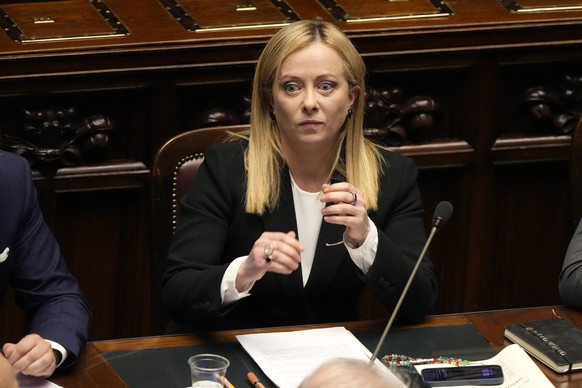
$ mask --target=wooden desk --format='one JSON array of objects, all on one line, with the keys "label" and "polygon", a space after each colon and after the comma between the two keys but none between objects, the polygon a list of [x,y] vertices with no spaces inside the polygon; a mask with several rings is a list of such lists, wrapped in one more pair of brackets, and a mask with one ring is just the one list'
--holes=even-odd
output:
[{"label": "wooden desk", "polygon": [[[231,343],[236,342],[236,334],[266,332],[273,329],[255,329],[253,330],[218,332],[202,336],[193,335],[149,337],[93,342],[87,346],[77,366],[67,373],[52,379],[56,383],[67,387],[100,387],[105,386],[114,388],[127,386],[108,363],[100,352],[160,348],[209,343]],[[482,335],[496,352],[500,350],[511,343],[503,337],[504,327],[509,324],[553,317],[554,313],[571,320],[582,328],[582,312],[560,306],[544,307],[505,310],[460,314],[431,316],[422,324],[405,327],[412,328],[449,326],[472,324]],[[561,375],[555,373],[536,360],[537,364],[555,386],[562,387],[582,387],[582,373],[577,373]],[[379,335],[384,328],[385,321],[364,321],[341,324],[355,333],[366,331],[378,331]],[[314,326],[284,327],[276,330],[287,331],[310,328]]]}]

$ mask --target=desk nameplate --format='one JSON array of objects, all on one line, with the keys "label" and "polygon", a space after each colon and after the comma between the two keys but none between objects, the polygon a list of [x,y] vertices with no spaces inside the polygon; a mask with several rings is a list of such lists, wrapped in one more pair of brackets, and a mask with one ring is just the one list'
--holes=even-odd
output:
[{"label": "desk nameplate", "polygon": [[89,39],[115,37],[128,35],[129,31],[106,5],[100,0],[55,0],[57,1],[18,2],[4,1],[0,2],[0,26],[15,43],[33,43],[82,39]]},{"label": "desk nameplate", "polygon": [[453,14],[452,9],[441,0],[393,0],[389,1],[383,0],[367,0],[365,3],[360,0],[318,0],[327,11],[339,21],[351,23],[404,20],[413,19],[438,18],[447,17]]},{"label": "desk nameplate", "polygon": [[274,28],[281,27],[291,22],[300,20],[299,16],[285,0],[214,1],[210,2],[198,0],[158,0],[174,18],[185,30],[193,32],[208,32],[263,28]]}]

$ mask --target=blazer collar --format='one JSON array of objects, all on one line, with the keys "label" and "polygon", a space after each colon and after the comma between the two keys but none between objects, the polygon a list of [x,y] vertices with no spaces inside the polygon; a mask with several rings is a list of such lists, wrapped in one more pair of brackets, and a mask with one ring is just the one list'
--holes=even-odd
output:
[{"label": "blazer collar", "polygon": [[[316,248],[314,260],[309,279],[305,287],[310,290],[326,289],[335,277],[336,273],[342,266],[335,262],[342,262],[347,252],[344,244],[329,247],[324,244],[329,243],[334,243],[342,240],[345,227],[341,225],[330,224],[323,221],[321,227]],[[297,233],[297,223],[294,206],[290,176],[288,169],[284,169],[282,176],[281,189],[279,206],[272,212],[261,217],[264,230],[287,232],[292,230]],[[289,300],[296,300],[298,295],[304,295],[304,291],[301,268],[299,268],[291,274],[277,277]]]}]

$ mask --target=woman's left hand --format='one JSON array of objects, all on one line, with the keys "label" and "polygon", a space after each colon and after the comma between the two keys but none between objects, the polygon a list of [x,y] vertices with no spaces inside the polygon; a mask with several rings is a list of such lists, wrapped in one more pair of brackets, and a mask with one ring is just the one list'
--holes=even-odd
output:
[{"label": "woman's left hand", "polygon": [[348,241],[353,245],[357,247],[363,244],[370,230],[369,220],[363,194],[354,186],[346,182],[340,182],[332,184],[324,184],[322,187],[323,194],[320,200],[329,204],[321,211],[325,221],[333,224],[344,225],[346,228],[344,239]]}]

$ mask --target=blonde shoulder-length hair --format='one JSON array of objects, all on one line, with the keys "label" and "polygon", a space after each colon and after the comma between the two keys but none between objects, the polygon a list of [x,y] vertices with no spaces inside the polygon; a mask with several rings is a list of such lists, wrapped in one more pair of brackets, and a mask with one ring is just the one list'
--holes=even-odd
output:
[{"label": "blonde shoulder-length hair", "polygon": [[335,149],[336,161],[329,177],[336,171],[345,176],[347,181],[364,193],[367,208],[372,211],[378,207],[379,176],[383,168],[383,160],[377,147],[363,136],[364,102],[366,68],[363,59],[345,34],[332,24],[319,20],[306,20],[293,23],[280,30],[270,39],[259,58],[253,81],[249,144],[245,154],[245,165],[247,172],[246,213],[263,215],[267,210],[274,210],[279,203],[282,169],[286,162],[282,149],[278,127],[271,117],[271,96],[273,85],[278,74],[282,63],[290,54],[317,41],[322,42],[337,52],[343,60],[346,79],[351,86],[359,86],[360,90],[352,106],[353,116],[347,119],[336,143]]}]

